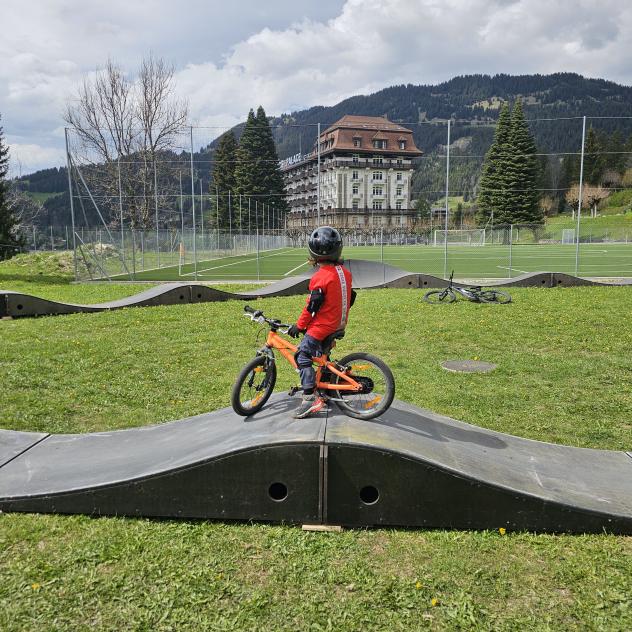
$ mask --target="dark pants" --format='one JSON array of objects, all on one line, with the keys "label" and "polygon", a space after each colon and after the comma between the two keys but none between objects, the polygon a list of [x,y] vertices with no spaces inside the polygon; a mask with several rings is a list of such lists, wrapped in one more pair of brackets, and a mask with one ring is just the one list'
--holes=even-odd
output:
[{"label": "dark pants", "polygon": [[295,356],[296,362],[299,369],[302,389],[307,391],[315,389],[315,371],[312,364],[312,357],[318,357],[322,355],[322,342],[308,335],[305,335],[298,346],[298,350]]}]

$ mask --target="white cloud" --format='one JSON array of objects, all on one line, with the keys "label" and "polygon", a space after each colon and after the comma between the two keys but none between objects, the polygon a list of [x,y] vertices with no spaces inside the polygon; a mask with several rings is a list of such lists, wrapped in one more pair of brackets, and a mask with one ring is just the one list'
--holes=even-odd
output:
[{"label": "white cloud", "polygon": [[325,23],[306,20],[283,30],[263,29],[232,48],[222,64],[191,64],[178,74],[180,90],[191,99],[192,112],[197,121],[224,112],[244,116],[248,108],[261,103],[270,114],[319,104],[331,105],[347,97],[399,83],[436,83],[460,74],[504,72],[514,74],[569,71],[631,83],[632,71],[627,62],[632,47],[632,6],[610,0],[604,2],[552,3],[548,0],[517,0],[511,3],[488,0],[454,0],[447,2],[428,0],[348,0],[341,14]]},{"label": "white cloud", "polygon": [[42,168],[64,165],[65,161],[64,151],[58,147],[52,146],[45,147],[35,144],[30,144],[8,143],[10,161],[9,166],[9,177],[18,177],[21,175],[27,174]]},{"label": "white cloud", "polygon": [[[97,4],[66,0],[40,0],[26,18],[22,0],[3,0],[3,37],[0,41],[0,108],[8,141],[25,145],[58,147],[61,139],[52,132],[60,126],[64,104],[85,75],[111,56],[131,72],[149,51],[176,64],[179,95],[189,99],[193,124],[225,128],[243,120],[249,108],[262,104],[270,115],[317,105],[330,105],[352,95],[369,92],[398,83],[436,83],[464,73],[516,74],[570,71],[632,84],[632,4],[613,0],[552,1],[548,0],[322,0],[318,2],[280,0],[262,5],[259,0],[243,0],[231,3],[190,0],[176,7],[166,0],[148,0],[142,3],[117,0]],[[200,146],[221,129],[200,131]]]}]

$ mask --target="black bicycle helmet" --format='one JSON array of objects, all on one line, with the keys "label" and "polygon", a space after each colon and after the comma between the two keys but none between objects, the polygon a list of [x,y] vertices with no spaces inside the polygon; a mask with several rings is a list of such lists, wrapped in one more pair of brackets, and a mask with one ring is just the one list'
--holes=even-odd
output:
[{"label": "black bicycle helmet", "polygon": [[343,246],[341,235],[335,228],[328,226],[323,226],[315,229],[310,236],[308,242],[308,248],[311,258],[318,263],[326,261],[337,262],[340,258]]}]

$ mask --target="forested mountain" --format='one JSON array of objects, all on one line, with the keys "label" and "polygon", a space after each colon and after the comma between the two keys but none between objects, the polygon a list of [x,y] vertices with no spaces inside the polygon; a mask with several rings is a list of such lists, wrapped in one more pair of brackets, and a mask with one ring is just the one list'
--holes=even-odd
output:
[{"label": "forested mountain", "polygon": [[[563,156],[581,151],[581,116],[594,117],[587,123],[605,136],[617,132],[624,144],[632,134],[632,119],[620,118],[632,116],[632,88],[601,79],[589,79],[573,73],[557,73],[549,75],[477,75],[459,76],[438,85],[402,85],[390,87],[370,95],[352,97],[330,107],[319,106],[270,119],[280,158],[309,151],[315,142],[318,122],[322,130],[346,114],[385,116],[412,129],[416,143],[426,154],[418,160],[414,180],[414,196],[422,195],[431,200],[439,198],[445,190],[445,167],[446,121],[451,118],[451,193],[468,197],[475,195],[483,157],[492,142],[494,127],[502,104],[520,98],[539,152],[543,169],[543,188],[556,189],[563,176]],[[32,191],[64,191],[67,186],[66,172],[64,168],[46,170],[22,177],[21,184],[24,189]],[[57,221],[68,196],[60,196],[47,202]],[[211,158],[217,143],[212,143],[194,156],[197,161]],[[207,162],[198,162],[196,175],[207,182],[210,176]],[[239,138],[243,125],[234,128],[235,136]]]}]

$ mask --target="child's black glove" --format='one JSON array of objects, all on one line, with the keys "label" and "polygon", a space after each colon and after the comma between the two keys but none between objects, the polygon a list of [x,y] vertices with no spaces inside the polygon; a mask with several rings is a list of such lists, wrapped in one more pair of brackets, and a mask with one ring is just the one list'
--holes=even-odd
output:
[{"label": "child's black glove", "polygon": [[304,330],[299,329],[297,325],[293,324],[289,327],[288,332],[287,332],[289,336],[293,338],[298,338],[301,332],[302,334]]}]

